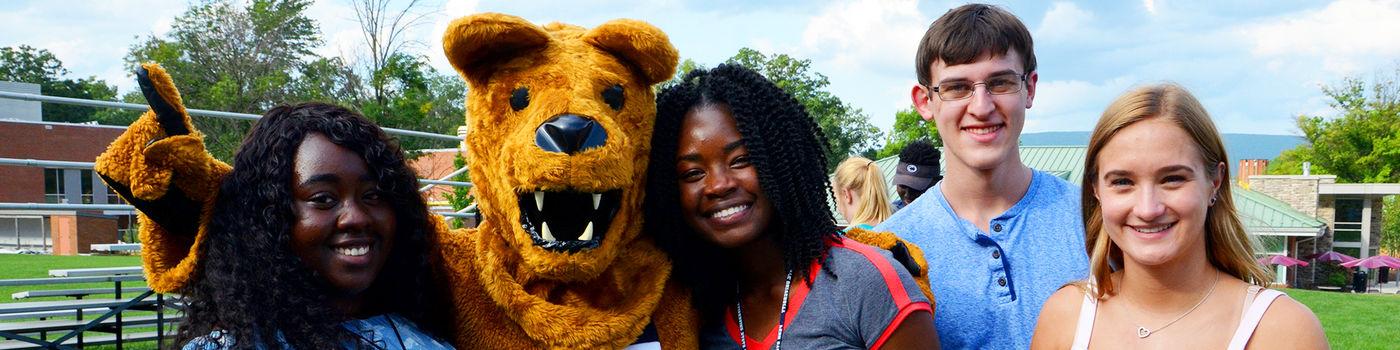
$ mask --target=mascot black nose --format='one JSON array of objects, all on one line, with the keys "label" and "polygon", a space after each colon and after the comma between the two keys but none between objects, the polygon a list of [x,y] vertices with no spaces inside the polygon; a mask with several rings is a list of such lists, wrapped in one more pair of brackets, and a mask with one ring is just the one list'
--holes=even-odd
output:
[{"label": "mascot black nose", "polygon": [[538,147],[545,151],[559,153],[572,154],[593,148],[600,147],[605,144],[607,137],[606,131],[595,121],[589,118],[570,114],[562,114],[553,117],[538,127],[536,133],[535,140]]}]

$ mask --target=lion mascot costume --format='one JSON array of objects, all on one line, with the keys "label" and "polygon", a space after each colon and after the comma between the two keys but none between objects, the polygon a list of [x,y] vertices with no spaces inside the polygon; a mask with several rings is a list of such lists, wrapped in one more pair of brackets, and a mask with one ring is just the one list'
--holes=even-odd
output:
[{"label": "lion mascot costume", "polygon": [[[541,27],[512,15],[480,14],[454,20],[443,37],[446,55],[468,84],[466,150],[483,220],[476,229],[449,230],[439,219],[432,249],[439,264],[438,282],[451,302],[450,316],[453,344],[462,349],[582,348],[623,348],[635,343],[659,341],[664,348],[695,348],[698,325],[686,292],[670,282],[670,262],[651,239],[641,234],[643,188],[655,108],[652,86],[671,78],[679,57],[663,31],[638,20],[614,20],[591,29],[556,23]],[[194,128],[171,79],[158,65],[145,64],[137,75],[151,108],[98,158],[96,170],[110,186],[140,210],[143,261],[150,287],[158,292],[177,292],[191,277],[200,261],[200,247],[220,180],[231,168],[205,152],[202,135]]]}]

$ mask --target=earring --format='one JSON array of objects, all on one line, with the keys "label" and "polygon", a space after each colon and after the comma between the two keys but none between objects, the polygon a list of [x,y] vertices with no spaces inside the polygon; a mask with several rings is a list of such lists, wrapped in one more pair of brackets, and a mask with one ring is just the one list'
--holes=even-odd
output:
[{"label": "earring", "polygon": [[1218,198],[1218,195],[1214,195],[1210,198],[1208,206],[1213,206]]}]

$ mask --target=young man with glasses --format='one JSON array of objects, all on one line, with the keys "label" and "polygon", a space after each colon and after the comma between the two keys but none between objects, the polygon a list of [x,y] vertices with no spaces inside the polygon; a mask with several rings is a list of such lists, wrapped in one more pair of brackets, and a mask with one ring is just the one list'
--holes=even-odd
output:
[{"label": "young man with glasses", "polygon": [[924,119],[935,123],[945,146],[946,178],[914,202],[877,227],[876,231],[891,231],[923,248],[937,305],[935,317],[941,344],[949,348],[1028,348],[1042,303],[1062,285],[1088,276],[1078,188],[1059,178],[1027,167],[1019,157],[1018,139],[1025,123],[1025,112],[1031,107],[1038,78],[1030,34],[1022,22],[1003,8],[971,3],[951,10],[932,23],[922,40],[916,58],[919,84],[911,89],[913,104]]}]

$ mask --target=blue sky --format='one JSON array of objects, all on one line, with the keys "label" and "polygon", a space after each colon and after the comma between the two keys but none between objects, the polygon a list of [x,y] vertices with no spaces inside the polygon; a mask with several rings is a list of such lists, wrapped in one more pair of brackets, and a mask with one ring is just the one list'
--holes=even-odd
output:
[{"label": "blue sky", "polygon": [[[1393,77],[1400,65],[1400,0],[1276,1],[1145,1],[993,1],[1018,15],[1032,31],[1039,64],[1040,83],[1034,107],[1028,113],[1026,132],[1089,130],[1108,101],[1134,85],[1172,80],[1189,88],[1202,100],[1224,133],[1297,134],[1292,118],[1300,114],[1333,115],[1320,87],[1338,83],[1344,77]],[[441,70],[451,70],[441,52],[440,35],[448,20],[482,11],[511,13],[542,24],[553,20],[591,27],[617,17],[647,20],[667,32],[682,56],[711,67],[745,47],[812,60],[815,69],[831,78],[830,91],[868,114],[875,125],[888,130],[896,110],[909,106],[908,91],[915,82],[913,60],[916,44],[931,21],[962,1],[854,0],[802,1],[674,1],[493,1],[447,0],[429,4],[434,15],[412,34],[424,54]],[[186,5],[183,0],[132,0],[128,1],[7,1],[0,3],[0,46],[25,44],[52,50],[76,76],[96,75],[128,91],[134,87],[120,60],[139,35],[163,34]],[[361,41],[348,0],[320,0],[310,14],[320,23],[326,43],[318,52],[325,55],[355,56]]]}]

